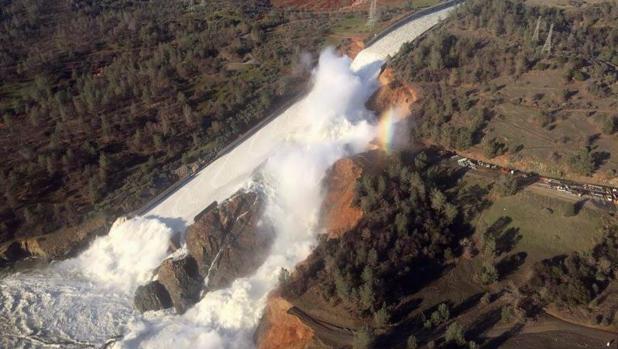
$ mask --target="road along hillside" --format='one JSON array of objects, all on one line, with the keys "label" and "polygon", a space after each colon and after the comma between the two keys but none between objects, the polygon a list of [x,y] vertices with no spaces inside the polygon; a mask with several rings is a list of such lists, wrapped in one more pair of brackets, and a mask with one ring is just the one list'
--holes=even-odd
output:
[{"label": "road along hillside", "polygon": [[[308,101],[304,98],[290,107],[249,137],[196,174],[187,182],[143,214],[143,216],[160,218],[174,230],[181,231],[193,222],[195,216],[214,201],[222,201],[230,196],[247,182],[256,168],[260,166],[278,146],[311,126],[307,123],[310,119],[298,117],[304,103]],[[386,34],[378,34],[368,47],[359,53],[350,66],[365,80],[369,80],[371,74],[376,74],[386,59],[396,53],[402,45],[417,38],[445,18],[461,1],[450,1],[406,18],[407,22],[400,21],[385,30]]]}]

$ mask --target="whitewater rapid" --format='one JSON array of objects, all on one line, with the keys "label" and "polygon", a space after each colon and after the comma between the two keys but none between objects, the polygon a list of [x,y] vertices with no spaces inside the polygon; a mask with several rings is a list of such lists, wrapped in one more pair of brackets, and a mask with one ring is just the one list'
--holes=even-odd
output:
[{"label": "whitewater rapid", "polygon": [[[414,39],[435,24],[448,13],[448,9],[418,19],[394,31],[394,38],[389,35],[359,54],[353,62],[348,57],[338,57],[331,48],[323,52],[313,78],[313,88],[307,96],[231,151],[201,171],[195,178],[141,217],[115,223],[108,235],[97,239],[90,248],[76,258],[41,269],[9,275],[0,280],[0,348],[58,347],[63,348],[98,347],[113,337],[112,347],[121,348],[251,348],[253,332],[260,318],[268,292],[275,288],[280,268],[292,269],[310,253],[317,235],[317,216],[323,195],[320,184],[327,169],[339,158],[365,150],[376,134],[375,116],[365,108],[365,102],[377,87],[376,79],[385,57],[394,54],[404,42]],[[193,218],[213,201],[222,201],[241,188],[263,191],[268,199],[264,219],[270,220],[276,228],[276,237],[269,257],[253,276],[236,280],[229,288],[209,293],[197,304],[181,316],[169,311],[149,312],[142,315],[133,311],[132,300],[134,289],[150,280],[153,271],[168,254],[169,240],[174,233],[183,231],[193,222]]]}]

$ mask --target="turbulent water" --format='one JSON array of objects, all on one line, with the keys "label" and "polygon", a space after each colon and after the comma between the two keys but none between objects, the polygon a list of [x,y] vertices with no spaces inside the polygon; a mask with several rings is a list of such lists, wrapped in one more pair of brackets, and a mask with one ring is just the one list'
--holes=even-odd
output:
[{"label": "turbulent water", "polygon": [[[309,254],[315,242],[317,215],[322,199],[320,184],[327,169],[339,158],[365,150],[376,134],[375,116],[364,108],[365,102],[377,86],[376,78],[384,56],[395,53],[391,52],[361,54],[352,67],[352,61],[346,57],[338,57],[331,48],[321,54],[318,67],[314,73],[314,85],[310,94],[225,156],[209,166],[194,179],[143,217],[117,222],[107,236],[98,238],[89,249],[76,258],[39,269],[12,274],[0,279],[0,348],[67,348],[100,347],[110,340],[110,346],[120,348],[253,348],[252,336],[261,315],[268,292],[276,286],[278,273],[281,268],[291,269]],[[183,231],[192,221],[194,216],[214,200],[222,201],[243,186],[262,191],[268,198],[265,216],[276,228],[276,237],[269,257],[253,276],[236,280],[231,287],[206,294],[202,300],[181,316],[170,311],[150,312],[143,315],[133,311],[132,298],[136,287],[150,280],[153,271],[167,255],[170,237],[174,231]],[[439,20],[433,17],[410,27],[407,41],[419,35]]]},{"label": "turbulent water", "polygon": [[[3,279],[0,285],[0,316],[4,317],[2,345],[7,347],[56,346],[62,347],[100,345],[110,338],[120,338],[112,345],[121,348],[147,347],[160,348],[250,348],[252,335],[261,315],[267,293],[276,285],[278,272],[282,267],[290,269],[309,254],[317,232],[315,228],[316,217],[322,198],[320,184],[327,168],[344,155],[363,151],[374,136],[373,115],[365,109],[364,103],[376,87],[377,64],[359,72],[351,71],[348,57],[338,57],[333,50],[326,50],[321,56],[314,77],[314,86],[310,94],[293,109],[293,121],[275,124],[274,134],[285,135],[283,139],[268,133],[260,135],[269,142],[260,149],[253,148],[250,154],[233,153],[233,158],[223,159],[227,167],[242,166],[245,177],[234,176],[221,183],[225,190],[215,188],[224,198],[240,187],[252,187],[267,194],[266,218],[274,223],[277,235],[269,257],[253,276],[236,280],[230,288],[209,293],[196,305],[181,316],[168,312],[152,312],[143,316],[133,311],[131,301],[135,288],[149,280],[152,272],[167,255],[168,244],[173,231],[170,225],[191,223],[187,216],[195,212],[195,200],[185,202],[177,197],[165,202],[144,217],[116,223],[108,235],[97,239],[90,248],[77,258],[52,265],[44,270],[14,274]],[[192,195],[202,201],[203,192],[193,190]],[[174,207],[166,211],[162,207]]]}]

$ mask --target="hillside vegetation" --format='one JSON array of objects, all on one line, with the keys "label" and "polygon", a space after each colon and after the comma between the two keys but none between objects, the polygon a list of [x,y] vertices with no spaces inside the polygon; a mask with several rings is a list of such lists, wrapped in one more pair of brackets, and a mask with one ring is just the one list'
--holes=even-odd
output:
[{"label": "hillside vegetation", "polygon": [[303,88],[311,61],[300,59],[304,52],[318,52],[328,26],[328,18],[307,13],[288,16],[265,1],[157,1],[140,2],[121,0],[92,1],[88,0],[1,0],[0,6],[0,155],[3,160],[0,166],[0,242],[16,237],[45,233],[60,227],[75,225],[91,215],[123,213],[134,209],[178,178],[173,170],[196,159],[209,160],[223,147]]},{"label": "hillside vegetation", "polygon": [[328,348],[415,348],[419,347],[460,348],[497,347],[512,339],[511,346],[531,332],[543,334],[538,339],[529,339],[531,348],[544,348],[545,339],[562,335],[568,326],[565,322],[553,321],[554,333],[537,324],[551,314],[569,319],[572,328],[583,336],[569,344],[568,348],[602,344],[599,332],[588,327],[615,330],[618,323],[616,316],[617,226],[615,217],[601,209],[586,204],[573,213],[566,210],[574,203],[531,188],[523,188],[516,192],[506,192],[501,188],[502,178],[483,175],[463,169],[431,149],[425,149],[415,154],[395,154],[385,159],[384,166],[365,173],[357,179],[354,205],[364,212],[358,224],[337,236],[321,236],[312,254],[291,273],[283,269],[280,276],[282,296],[294,306],[291,311],[315,332],[314,342]]},{"label": "hillside vegetation", "polygon": [[[414,115],[420,126],[413,131],[420,137],[453,149],[464,151],[479,157],[546,175],[617,185],[618,121],[618,4],[614,2],[597,2],[578,7],[569,6],[553,7],[530,5],[522,1],[472,1],[467,2],[445,23],[420,40],[404,47],[391,63],[401,81],[418,85],[424,96]],[[551,46],[543,49],[552,27]]]}]

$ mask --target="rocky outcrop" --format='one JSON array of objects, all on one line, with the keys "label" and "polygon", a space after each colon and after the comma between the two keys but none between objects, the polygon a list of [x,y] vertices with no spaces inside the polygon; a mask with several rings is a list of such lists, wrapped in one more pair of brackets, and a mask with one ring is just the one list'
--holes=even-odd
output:
[{"label": "rocky outcrop", "polygon": [[153,310],[157,310],[171,307],[173,304],[167,289],[158,281],[153,281],[145,285],[137,287],[134,303],[136,308],[141,312]]},{"label": "rocky outcrop", "polygon": [[244,193],[240,195],[236,195],[218,207],[212,207],[197,218],[195,224],[190,227],[187,232],[187,248],[197,262],[200,273],[204,278],[208,277],[208,290],[214,290],[229,286],[235,279],[252,274],[266,259],[273,237],[272,229],[266,224],[260,225],[264,204],[264,197],[255,193]]},{"label": "rocky outcrop", "polygon": [[49,234],[43,236],[22,238],[0,244],[0,266],[8,265],[29,257],[34,257],[46,260],[59,260],[73,257],[83,250],[96,237],[104,234],[109,230],[110,222],[103,218],[88,221],[79,226],[68,228]]},{"label": "rocky outcrop", "polygon": [[189,307],[199,301],[203,293],[229,286],[235,279],[251,275],[265,261],[274,235],[271,226],[261,222],[265,202],[262,196],[254,192],[240,191],[221,204],[213,203],[196,217],[194,223],[187,229],[186,240],[188,254],[181,258],[165,260],[158,269],[157,279],[135,295],[135,306],[140,310],[145,309],[144,304],[156,304],[149,300],[155,297],[154,292],[161,292],[156,286],[151,286],[155,282],[160,283],[169,295],[172,303],[165,306],[162,301],[159,309],[173,306],[178,313],[183,313]]},{"label": "rocky outcrop", "polygon": [[200,276],[197,268],[197,264],[191,255],[180,259],[167,259],[160,266],[158,274],[158,282],[166,289],[169,294],[172,304],[178,313],[183,313],[191,306],[199,301],[203,286],[203,280]]},{"label": "rocky outcrop", "polygon": [[404,84],[395,78],[392,68],[387,68],[380,74],[379,79],[380,87],[369,99],[367,103],[367,108],[374,111],[379,115],[391,108],[395,108],[401,112],[404,116],[408,116],[411,112],[412,104],[419,99],[418,93],[419,89],[409,84]]}]

